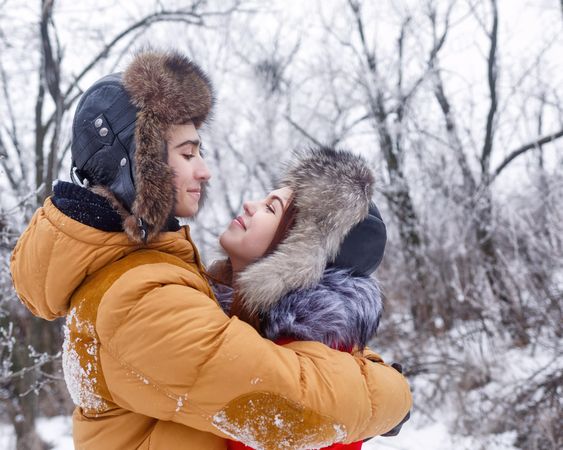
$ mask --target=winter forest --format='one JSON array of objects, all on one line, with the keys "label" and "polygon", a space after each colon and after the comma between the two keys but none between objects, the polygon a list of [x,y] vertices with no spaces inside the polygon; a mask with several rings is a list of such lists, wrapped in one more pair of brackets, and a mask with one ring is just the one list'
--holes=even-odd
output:
[{"label": "winter forest", "polygon": [[74,109],[82,92],[100,76],[121,70],[135,50],[148,46],[182,49],[209,72],[216,90],[217,106],[213,121],[200,132],[206,160],[213,174],[207,204],[189,226],[207,264],[219,256],[216,237],[241,210],[242,201],[259,197],[272,188],[279,168],[292,149],[322,143],[351,150],[368,158],[378,180],[375,200],[385,220],[389,236],[383,264],[376,272],[384,293],[385,310],[380,329],[370,346],[388,361],[402,363],[415,396],[412,417],[396,438],[375,438],[364,445],[369,449],[507,449],[543,450],[563,448],[563,320],[563,0],[308,0],[186,0],[73,2],[65,0],[0,0],[0,449],[72,448],[69,425],[73,407],[60,369],[63,319],[49,322],[34,318],[15,296],[9,269],[11,251],[34,211],[50,195],[54,179],[69,180],[70,128]]}]

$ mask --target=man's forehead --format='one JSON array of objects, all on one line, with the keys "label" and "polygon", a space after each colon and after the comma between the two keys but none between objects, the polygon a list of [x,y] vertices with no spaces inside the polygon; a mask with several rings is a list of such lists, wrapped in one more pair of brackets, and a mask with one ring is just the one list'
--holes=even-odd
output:
[{"label": "man's forehead", "polygon": [[191,122],[187,124],[177,125],[171,125],[166,132],[168,139],[175,141],[192,140],[199,140],[200,138],[198,132]]}]

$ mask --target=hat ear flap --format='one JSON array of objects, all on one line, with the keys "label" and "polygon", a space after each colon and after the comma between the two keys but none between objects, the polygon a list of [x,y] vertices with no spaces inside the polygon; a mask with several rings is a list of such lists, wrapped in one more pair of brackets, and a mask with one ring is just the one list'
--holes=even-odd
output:
[{"label": "hat ear flap", "polygon": [[[162,211],[169,211],[173,212],[175,200],[174,181],[174,173],[167,163],[166,142],[163,134],[166,127],[155,115],[141,110],[137,115],[137,120],[135,136],[136,146],[144,151],[135,151],[135,179],[137,195],[132,207],[132,213],[137,218],[142,218],[142,223],[126,227],[126,232],[135,234],[132,238],[139,242],[139,235],[142,241],[149,241],[161,231],[168,218]],[[133,232],[131,228],[136,228],[137,232]]]}]

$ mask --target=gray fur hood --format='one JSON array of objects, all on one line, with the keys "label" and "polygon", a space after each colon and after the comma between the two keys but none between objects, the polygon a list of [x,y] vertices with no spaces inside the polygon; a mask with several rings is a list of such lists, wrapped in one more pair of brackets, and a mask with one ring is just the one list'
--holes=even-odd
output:
[{"label": "gray fur hood", "polygon": [[[338,269],[326,269],[320,280],[315,286],[290,292],[281,297],[266,314],[261,315],[261,333],[267,338],[274,341],[280,339],[309,340],[321,342],[333,348],[350,351],[354,348],[363,348],[375,334],[382,312],[382,303],[379,286],[374,278],[351,276],[347,271]],[[223,285],[214,285],[215,294],[223,309],[228,313],[231,308],[233,289]]]}]

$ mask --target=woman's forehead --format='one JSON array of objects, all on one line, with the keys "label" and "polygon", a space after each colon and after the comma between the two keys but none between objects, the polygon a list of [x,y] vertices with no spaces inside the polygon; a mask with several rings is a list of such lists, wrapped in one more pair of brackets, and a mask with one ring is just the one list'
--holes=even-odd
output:
[{"label": "woman's forehead", "polygon": [[284,187],[277,189],[270,192],[270,196],[275,196],[280,198],[283,200],[284,204],[292,197],[293,192],[291,188],[287,187]]}]

